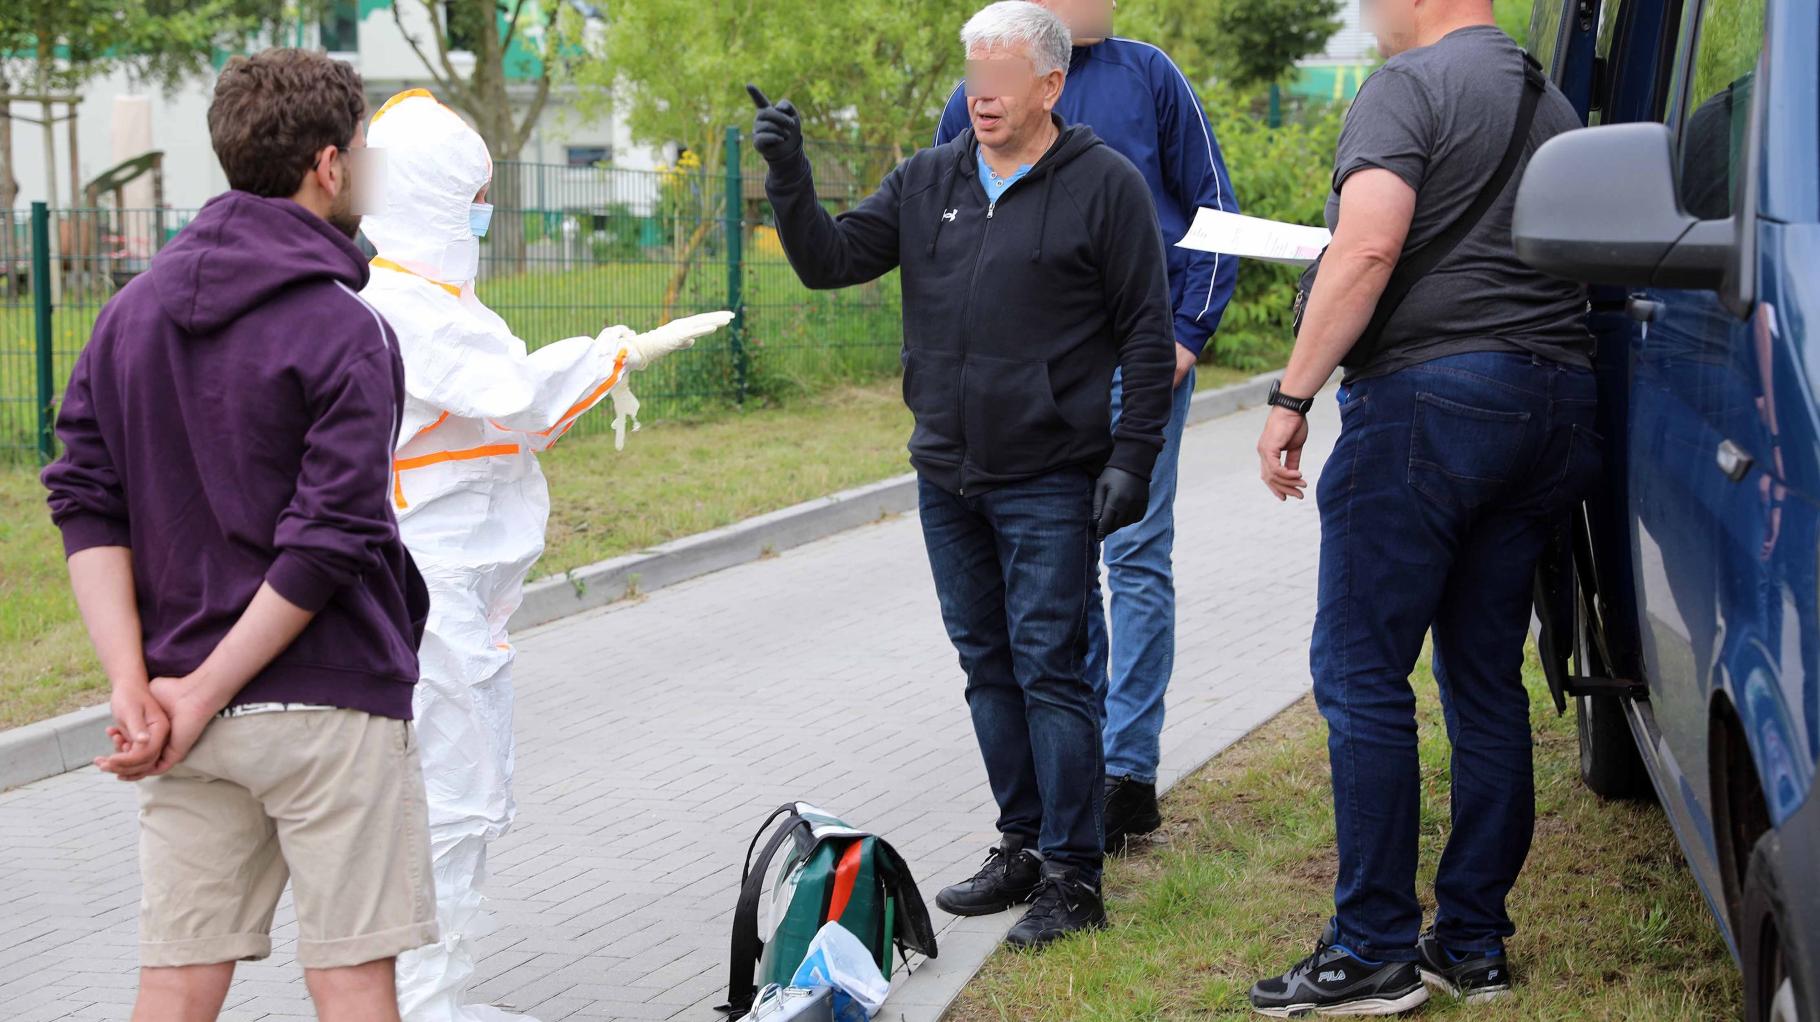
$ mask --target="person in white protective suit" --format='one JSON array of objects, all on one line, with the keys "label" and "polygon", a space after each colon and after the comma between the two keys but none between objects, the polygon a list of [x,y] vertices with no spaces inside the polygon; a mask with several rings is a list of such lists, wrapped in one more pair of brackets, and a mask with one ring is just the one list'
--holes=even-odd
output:
[{"label": "person in white protective suit", "polygon": [[413,709],[427,788],[438,918],[443,940],[399,959],[397,977],[401,1009],[407,1022],[470,1022],[514,1017],[497,1009],[461,1003],[474,966],[474,942],[487,925],[481,897],[488,842],[504,833],[513,819],[512,650],[505,631],[529,571],[542,552],[550,500],[537,458],[592,406],[611,395],[623,443],[623,418],[636,412],[626,375],[730,322],[730,312],[691,317],[641,335],[623,326],[551,344],[533,352],[474,293],[480,240],[492,207],[483,204],[493,165],[480,135],[424,90],[410,90],[385,103],[371,120],[368,144],[386,152],[386,180],[379,212],[365,216],[363,230],[378,253],[364,297],[395,327],[405,364],[407,398],[391,491],[404,540],[432,594]]}]

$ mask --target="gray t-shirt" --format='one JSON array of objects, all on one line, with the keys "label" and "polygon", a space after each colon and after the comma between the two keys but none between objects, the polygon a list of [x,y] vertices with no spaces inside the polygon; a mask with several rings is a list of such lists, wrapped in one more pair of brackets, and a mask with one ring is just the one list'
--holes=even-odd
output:
[{"label": "gray t-shirt", "polygon": [[[1340,188],[1354,172],[1368,168],[1389,169],[1417,191],[1417,203],[1404,253],[1406,257],[1453,225],[1494,175],[1509,144],[1525,84],[1522,51],[1494,25],[1458,29],[1434,44],[1398,54],[1365,81],[1347,116],[1337,148],[1333,187],[1325,212],[1329,229],[1338,225]],[[1538,107],[1522,163],[1500,199],[1435,270],[1415,284],[1385,328],[1377,357],[1362,365],[1354,353],[1345,362],[1348,380],[1380,375],[1447,355],[1489,351],[1527,352],[1570,365],[1589,367],[1593,341],[1584,324],[1587,297],[1582,286],[1549,277],[1524,265],[1515,255],[1511,235],[1512,216],[1522,170],[1535,149],[1555,135],[1581,125],[1569,101],[1551,84]]]}]

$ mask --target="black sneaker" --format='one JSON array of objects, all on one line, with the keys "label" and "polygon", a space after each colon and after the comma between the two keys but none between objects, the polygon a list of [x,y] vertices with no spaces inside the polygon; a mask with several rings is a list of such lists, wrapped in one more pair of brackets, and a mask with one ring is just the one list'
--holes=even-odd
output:
[{"label": "black sneaker", "polygon": [[1075,870],[1052,863],[1044,863],[1041,868],[1042,877],[1033,905],[1007,935],[1006,942],[1016,948],[1036,949],[1077,932],[1105,929],[1107,917],[1099,889],[1083,881]]},{"label": "black sneaker", "polygon": [[1111,854],[1117,854],[1125,850],[1130,837],[1152,833],[1160,827],[1162,822],[1154,783],[1141,782],[1129,777],[1107,776],[1104,783],[1104,814],[1105,850]]},{"label": "black sneaker", "polygon": [[943,889],[937,894],[936,903],[943,910],[956,916],[976,916],[996,913],[1033,900],[1041,879],[1041,861],[1034,853],[1026,849],[1024,839],[1011,835],[1004,835],[999,845],[990,851],[981,869],[970,879]]},{"label": "black sneaker", "polygon": [[1250,992],[1251,1003],[1258,1013],[1276,1018],[1299,1018],[1314,1015],[1378,1016],[1400,1014],[1426,1003],[1429,995],[1415,962],[1372,962],[1359,958],[1343,946],[1333,943],[1334,929],[1330,923],[1313,953],[1282,975],[1259,981]]},{"label": "black sneaker", "polygon": [[1427,985],[1472,1003],[1494,1000],[1511,992],[1512,972],[1504,952],[1454,952],[1444,947],[1431,928],[1422,934],[1418,944],[1418,965],[1421,977]]}]

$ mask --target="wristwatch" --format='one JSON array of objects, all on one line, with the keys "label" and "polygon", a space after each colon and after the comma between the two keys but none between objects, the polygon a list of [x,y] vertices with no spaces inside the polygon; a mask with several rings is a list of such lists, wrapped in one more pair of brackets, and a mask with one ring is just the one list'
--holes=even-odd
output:
[{"label": "wristwatch", "polygon": [[1274,381],[1271,386],[1267,399],[1267,405],[1283,408],[1304,416],[1314,407],[1315,398],[1296,398],[1283,393],[1280,388],[1280,381]]}]

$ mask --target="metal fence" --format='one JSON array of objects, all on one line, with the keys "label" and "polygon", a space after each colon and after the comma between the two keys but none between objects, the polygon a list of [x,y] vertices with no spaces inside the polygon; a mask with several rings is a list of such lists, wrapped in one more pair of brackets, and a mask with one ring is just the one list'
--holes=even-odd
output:
[{"label": "metal fence", "polygon": [[[496,209],[483,249],[478,294],[532,347],[621,323],[643,331],[682,315],[728,308],[740,314],[731,327],[640,373],[633,381],[648,420],[847,382],[877,378],[897,371],[902,332],[896,274],[872,284],[837,292],[812,292],[800,285],[782,253],[764,196],[762,164],[742,149],[737,131],[729,131],[723,168],[707,169],[686,153],[675,165],[652,170],[499,162],[489,196]],[[56,454],[51,426],[67,378],[104,304],[194,217],[194,209],[55,209],[34,203],[30,213],[0,212],[0,460],[48,459]],[[897,154],[858,146],[823,145],[811,147],[819,193],[836,212],[870,193]],[[584,417],[575,434],[606,431],[605,416]]]}]

